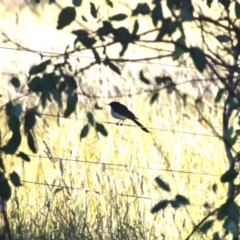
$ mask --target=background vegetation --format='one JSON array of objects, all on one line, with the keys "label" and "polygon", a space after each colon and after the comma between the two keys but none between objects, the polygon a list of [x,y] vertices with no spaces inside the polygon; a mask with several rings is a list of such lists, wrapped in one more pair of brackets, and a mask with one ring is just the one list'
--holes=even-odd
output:
[{"label": "background vegetation", "polygon": [[[238,166],[239,156],[238,149],[239,121],[238,117],[239,101],[239,28],[240,6],[238,2],[225,0],[217,1],[130,1],[104,1],[100,3],[76,0],[71,3],[42,1],[38,3],[25,1],[12,4],[8,1],[1,1],[1,34],[0,63],[2,82],[1,93],[1,155],[0,190],[2,219],[1,237],[11,239],[229,239],[238,239]],[[152,133],[148,135],[128,122],[121,127],[116,125],[106,105],[114,99],[128,106]]]}]

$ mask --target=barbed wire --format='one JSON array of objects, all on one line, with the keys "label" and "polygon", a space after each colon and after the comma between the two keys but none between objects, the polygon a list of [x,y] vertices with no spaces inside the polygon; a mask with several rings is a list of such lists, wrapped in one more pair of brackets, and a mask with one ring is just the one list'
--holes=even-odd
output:
[{"label": "barbed wire", "polygon": [[80,159],[74,159],[68,158],[56,157],[50,156],[52,157],[46,156],[41,156],[28,154],[29,157],[38,158],[48,159],[52,162],[55,163],[55,162],[60,160],[69,161],[75,162],[92,164],[99,165],[113,166],[127,168],[139,169],[157,171],[162,171],[176,173],[185,174],[200,175],[212,177],[219,177],[222,175],[208,173],[198,172],[193,172],[180,170],[168,169],[151,167],[139,166],[135,166],[124,164],[112,163],[102,162],[98,162]]},{"label": "barbed wire", "polygon": [[[86,189],[75,187],[71,187],[64,185],[51,184],[38,182],[29,181],[25,180],[21,180],[21,183],[24,183],[38,185],[55,187],[60,188],[64,188],[72,190],[84,190],[86,193],[91,192],[95,193],[99,195],[103,194],[107,194],[111,195],[114,193],[110,192],[103,192],[99,190]],[[152,201],[159,201],[162,199],[154,199],[149,197],[145,197],[136,195],[120,193],[117,193],[115,194],[122,197],[135,198]],[[211,208],[213,208],[205,204],[204,202],[204,205],[190,204],[188,204],[188,205],[196,207]],[[9,178],[8,180],[10,180]]]}]

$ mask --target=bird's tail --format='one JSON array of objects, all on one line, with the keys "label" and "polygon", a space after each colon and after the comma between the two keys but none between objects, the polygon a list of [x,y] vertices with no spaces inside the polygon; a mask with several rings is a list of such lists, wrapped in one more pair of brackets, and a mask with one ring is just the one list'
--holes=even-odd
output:
[{"label": "bird's tail", "polygon": [[151,133],[147,130],[149,129],[147,129],[139,122],[135,119],[132,119],[132,121],[133,121],[144,131],[148,133]]}]

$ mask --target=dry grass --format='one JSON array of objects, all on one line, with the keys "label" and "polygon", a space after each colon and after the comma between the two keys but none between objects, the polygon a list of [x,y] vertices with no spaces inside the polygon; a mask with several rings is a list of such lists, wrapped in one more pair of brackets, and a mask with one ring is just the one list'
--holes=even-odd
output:
[{"label": "dry grass", "polygon": [[[184,239],[192,229],[210,210],[219,206],[225,198],[226,186],[220,183],[219,177],[228,166],[223,145],[218,138],[204,135],[213,135],[211,129],[203,124],[194,105],[194,101],[189,98],[186,105],[176,93],[169,94],[164,90],[160,92],[160,97],[153,105],[149,104],[149,94],[145,93],[123,98],[115,98],[128,106],[152,133],[147,134],[126,121],[132,127],[105,123],[109,134],[106,138],[98,134],[92,128],[87,138],[79,141],[80,132],[86,121],[86,111],[93,111],[96,121],[114,123],[105,104],[112,100],[106,96],[115,96],[118,91],[123,94],[133,93],[150,89],[138,81],[138,71],[143,68],[147,76],[152,79],[156,76],[167,73],[178,83],[194,78],[206,78],[208,73],[199,77],[193,68],[176,68],[171,61],[160,62],[156,64],[142,64],[130,63],[121,66],[123,73],[121,77],[115,75],[109,69],[97,67],[81,76],[85,90],[103,97],[98,100],[99,105],[103,106],[103,110],[95,110],[93,106],[96,100],[79,96],[79,105],[77,111],[68,119],[54,117],[58,113],[55,104],[50,104],[47,109],[41,110],[43,114],[50,114],[54,116],[43,115],[38,121],[35,131],[38,147],[38,154],[31,154],[24,139],[20,149],[30,154],[31,162],[22,164],[19,158],[4,156],[8,172],[17,171],[23,181],[23,187],[14,190],[7,209],[13,233],[15,239]],[[24,45],[27,43],[29,48],[50,51],[56,51],[73,41],[73,37],[66,33],[67,29],[58,33],[52,25],[42,21],[36,16],[29,14],[27,18],[32,23],[26,26],[26,14],[30,12],[25,8],[18,18],[24,19],[15,26],[13,16],[9,13],[9,22],[2,31]],[[1,71],[2,79],[7,82],[14,75],[19,76],[22,83],[21,91],[16,93],[9,84],[1,88],[1,105],[9,99],[13,99],[25,92],[26,75],[31,65],[40,61],[39,57],[31,53],[0,49],[2,58]],[[199,91],[204,95],[210,89],[208,96],[202,109],[204,115],[221,133],[221,110],[206,104],[212,102],[215,88],[214,83],[181,84],[178,89],[196,100]],[[173,198],[177,194],[181,194],[189,198],[191,205],[175,211],[170,207],[154,216],[149,210],[160,200]],[[158,175],[171,186],[171,192],[167,193],[157,187],[154,179]],[[219,230],[220,226],[218,222],[207,236],[196,234],[193,239],[209,239],[212,233]],[[31,101],[26,102],[28,98],[20,100],[27,107],[37,104],[36,96],[31,96]],[[1,121],[1,130],[5,142],[9,137],[5,122]],[[130,54],[140,57],[143,53],[132,47]],[[211,190],[214,183],[218,184],[217,195]],[[86,65],[91,59],[81,58],[81,64]],[[36,23],[39,28],[35,33],[31,32]],[[47,147],[54,158],[52,159],[47,156]],[[46,15],[46,21],[57,18]],[[16,33],[17,28],[26,32]],[[206,202],[211,208],[203,207]],[[55,37],[45,38],[50,34]],[[1,120],[5,114],[1,112]],[[43,40],[38,42],[41,35]]]}]

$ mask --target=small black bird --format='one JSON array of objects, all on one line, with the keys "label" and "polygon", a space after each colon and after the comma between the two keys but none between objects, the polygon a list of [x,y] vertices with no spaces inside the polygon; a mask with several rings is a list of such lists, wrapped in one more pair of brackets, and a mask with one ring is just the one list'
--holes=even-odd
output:
[{"label": "small black bird", "polygon": [[142,130],[148,133],[150,133],[141,123],[137,121],[138,119],[128,108],[124,105],[118,102],[111,102],[111,103],[107,105],[110,105],[111,107],[111,115],[115,118],[120,119],[120,121],[116,123],[122,125],[125,119],[129,119],[136,123]]}]

